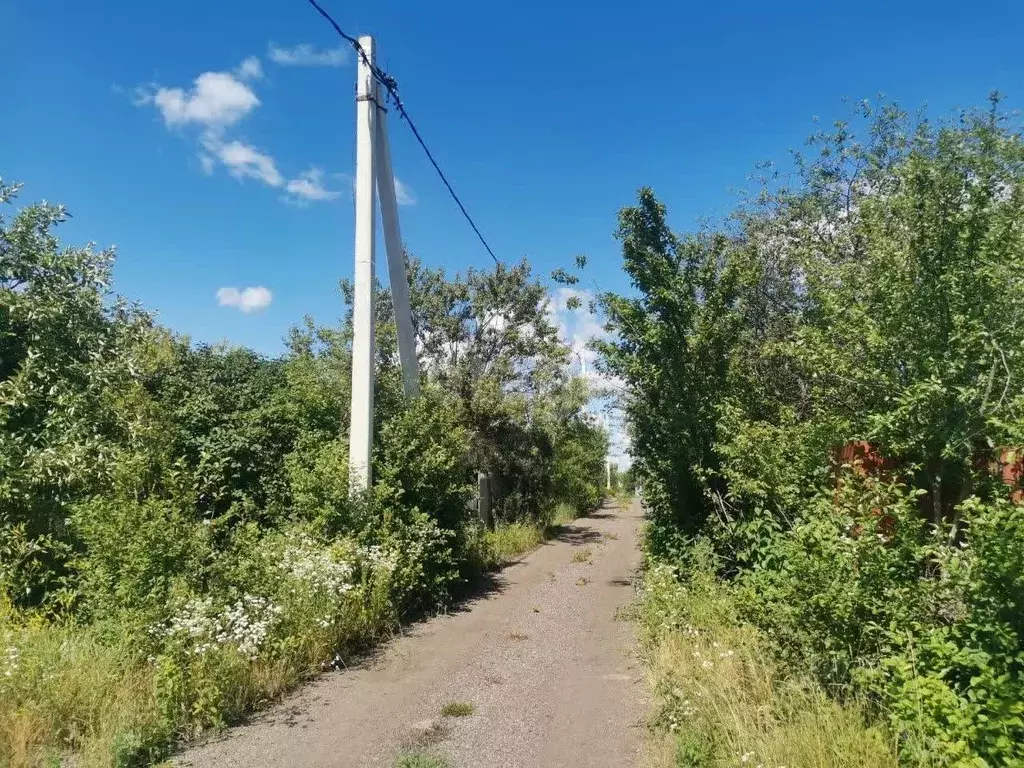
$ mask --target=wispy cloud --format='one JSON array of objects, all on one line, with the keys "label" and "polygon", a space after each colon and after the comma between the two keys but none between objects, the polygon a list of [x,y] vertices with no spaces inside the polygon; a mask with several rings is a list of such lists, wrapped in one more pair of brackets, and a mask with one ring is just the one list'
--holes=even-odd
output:
[{"label": "wispy cloud", "polygon": [[238,76],[244,79],[253,80],[261,80],[264,76],[262,65],[258,57],[254,56],[250,56],[243,60],[237,70]]},{"label": "wispy cloud", "polygon": [[285,66],[319,66],[336,67],[341,66],[347,61],[347,52],[345,48],[341,47],[331,49],[317,50],[312,44],[304,43],[287,48],[271,43],[268,49],[268,56],[273,62]]},{"label": "wispy cloud", "polygon": [[[239,139],[230,137],[233,128],[262,104],[251,86],[265,78],[259,57],[249,56],[232,71],[209,71],[198,75],[190,88],[169,87],[156,83],[140,85],[133,90],[132,103],[139,107],[154,106],[169,129],[184,129],[191,126],[197,129],[199,167],[204,175],[213,175],[218,166],[222,166],[233,178],[257,180],[269,187],[284,190],[283,201],[306,206],[312,202],[329,201],[338,197],[340,193],[326,187],[324,170],[312,166],[291,180],[279,169],[278,164],[271,154]],[[292,57],[291,63],[301,63],[302,56],[327,57],[330,52],[317,52],[305,45],[289,51],[272,47],[272,55],[274,50]]]},{"label": "wispy cloud", "polygon": [[325,174],[323,170],[314,166],[302,173],[298,177],[287,182],[285,189],[286,195],[292,203],[305,204],[311,201],[326,201],[336,199],[341,193],[330,189],[325,186]]},{"label": "wispy cloud", "polygon": [[220,161],[228,170],[229,174],[238,179],[251,178],[259,180],[271,187],[280,187],[286,182],[272,157],[238,140],[223,142],[217,136],[207,135],[202,138],[203,147]]},{"label": "wispy cloud", "polygon": [[271,304],[273,296],[270,290],[262,286],[240,288],[232,287],[222,287],[217,291],[216,296],[220,306],[237,308],[247,314],[261,311]]},{"label": "wispy cloud", "polygon": [[395,176],[395,188],[397,203],[402,206],[411,206],[417,204],[417,199],[413,190],[399,179]]}]

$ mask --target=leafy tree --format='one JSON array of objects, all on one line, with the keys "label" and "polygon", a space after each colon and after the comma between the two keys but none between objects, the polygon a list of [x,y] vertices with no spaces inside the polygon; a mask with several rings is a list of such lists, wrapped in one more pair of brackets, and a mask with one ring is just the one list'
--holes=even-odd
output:
[{"label": "leafy tree", "polygon": [[499,263],[492,271],[470,270],[465,277],[448,278],[442,270],[429,269],[413,259],[410,264],[412,306],[422,365],[428,379],[457,397],[462,421],[468,428],[470,465],[491,473],[498,494],[497,513],[502,518],[540,517],[553,492],[556,419],[569,411],[577,412],[583,407],[578,395],[570,392],[566,371],[569,354],[547,313],[547,290],[534,278],[526,261],[510,267]]},{"label": "leafy tree", "polygon": [[1024,728],[1019,681],[1024,665],[1024,638],[1017,620],[993,607],[1017,604],[1022,555],[992,545],[993,536],[1016,542],[1021,532],[1006,481],[1020,482],[1020,467],[1012,454],[1022,443],[1024,240],[1018,224],[1024,216],[1024,139],[993,102],[991,111],[965,113],[950,125],[911,120],[894,106],[858,107],[864,138],[846,122],[811,138],[812,156],[797,155],[792,187],[773,175],[724,225],[684,236],[672,232],[653,193],[641,189],[638,205],[621,212],[619,235],[635,296],[605,296],[602,304],[619,339],[603,345],[605,369],[625,380],[637,470],[655,522],[648,542],[656,556],[679,557],[695,535],[709,539],[743,598],[747,619],[764,627],[787,659],[841,690],[853,689],[878,701],[900,736],[907,765],[1018,764]]},{"label": "leafy tree", "polygon": [[[140,363],[134,350],[151,325],[148,315],[109,294],[113,252],[81,248],[60,248],[52,229],[68,218],[64,207],[43,203],[22,208],[10,222],[0,214],[0,586],[23,603],[40,603],[64,572],[63,563],[69,552],[66,525],[68,503],[77,496],[98,490],[112,475],[120,446],[132,443],[136,436],[132,403],[138,392],[134,376]],[[0,183],[0,205],[11,205],[18,188]]]}]

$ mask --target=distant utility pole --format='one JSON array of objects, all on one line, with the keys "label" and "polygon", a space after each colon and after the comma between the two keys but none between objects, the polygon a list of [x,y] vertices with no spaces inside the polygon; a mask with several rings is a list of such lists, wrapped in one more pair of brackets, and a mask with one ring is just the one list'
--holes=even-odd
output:
[{"label": "distant utility pole", "polygon": [[373,69],[375,65],[375,44],[372,37],[364,36],[358,39],[364,55],[358,55],[356,99],[357,105],[355,194],[355,248],[350,436],[350,492],[359,493],[370,487],[373,423],[373,404],[375,353],[375,188],[379,197],[402,367],[406,396],[416,396],[419,390],[419,377],[410,306],[408,281],[398,219],[397,201],[386,128],[386,112]]},{"label": "distant utility pole", "polygon": [[[610,491],[612,487],[611,478],[611,467],[610,454],[606,454],[606,489]],[[608,448],[611,449],[611,433],[609,427],[607,413],[603,413],[605,430],[608,436]]]}]

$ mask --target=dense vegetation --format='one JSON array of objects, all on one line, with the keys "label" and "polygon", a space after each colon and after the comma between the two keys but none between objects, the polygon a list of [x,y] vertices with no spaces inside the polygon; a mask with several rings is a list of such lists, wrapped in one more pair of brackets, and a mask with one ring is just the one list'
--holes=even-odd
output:
[{"label": "dense vegetation", "polygon": [[[797,155],[793,179],[773,176],[725,222],[684,236],[669,230],[665,209],[648,189],[620,217],[619,235],[635,294],[605,297],[605,310],[620,339],[604,346],[606,368],[626,381],[636,467],[652,520],[646,545],[656,563],[658,632],[710,639],[694,618],[693,590],[727,601],[733,625],[753,632],[792,679],[808,680],[885,727],[900,764],[918,766],[1024,766],[1024,518],[1020,490],[1024,412],[1024,139],[993,98],[991,111],[965,113],[947,124],[909,118],[893,106],[861,109],[853,120],[812,138],[810,153]],[[722,734],[736,723],[701,724],[701,700],[669,685],[661,702],[676,738],[678,765],[777,764]],[[756,710],[752,730],[764,745],[772,729],[797,729],[806,712],[784,695]],[[769,755],[806,754],[804,765],[886,765],[880,756],[830,760],[773,745]],[[673,604],[666,566],[685,586]],[[803,738],[829,739],[811,717]],[[857,743],[877,748],[873,730]],[[710,571],[719,577],[712,590],[703,577]]]},{"label": "dense vegetation", "polygon": [[[60,246],[53,230],[68,214],[59,206],[38,203],[0,219],[0,765],[50,764],[63,752],[77,752],[80,765],[131,765],[157,760],[175,739],[226,723],[392,629],[404,616],[443,604],[471,577],[519,541],[529,543],[555,510],[583,513],[600,501],[607,438],[583,410],[589,396],[582,382],[567,377],[567,351],[545,311],[547,294],[526,263],[452,278],[412,261],[412,298],[424,372],[422,397],[404,398],[387,293],[378,300],[378,373],[372,491],[360,499],[348,494],[347,424],[350,386],[350,326],[321,327],[308,320],[291,331],[284,356],[270,359],[243,348],[197,346],[161,327],[145,311],[110,294],[113,253]],[[478,469],[491,472],[498,490],[495,514],[515,535],[490,536],[480,528],[469,506]],[[11,205],[17,188],[0,184],[0,204]]]}]

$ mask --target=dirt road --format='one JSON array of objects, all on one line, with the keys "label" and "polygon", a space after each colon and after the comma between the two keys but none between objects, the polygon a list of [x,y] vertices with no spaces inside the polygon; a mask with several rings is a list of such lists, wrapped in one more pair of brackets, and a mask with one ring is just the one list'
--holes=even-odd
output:
[{"label": "dirt road", "polygon": [[[638,764],[646,706],[644,676],[636,658],[633,625],[616,614],[634,598],[630,579],[639,557],[635,544],[642,511],[635,505],[629,509],[607,509],[564,527],[558,536],[495,576],[493,588],[454,612],[412,626],[362,667],[328,674],[246,726],[230,730],[224,737],[181,754],[176,762],[194,768],[331,768],[373,766],[388,768],[411,742],[431,742],[430,750],[458,768],[621,768]],[[441,717],[441,709],[449,702],[470,702],[474,713],[465,717]]]}]

